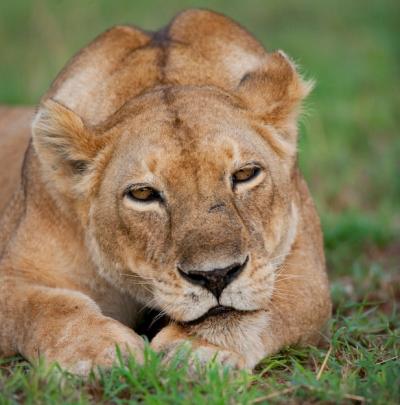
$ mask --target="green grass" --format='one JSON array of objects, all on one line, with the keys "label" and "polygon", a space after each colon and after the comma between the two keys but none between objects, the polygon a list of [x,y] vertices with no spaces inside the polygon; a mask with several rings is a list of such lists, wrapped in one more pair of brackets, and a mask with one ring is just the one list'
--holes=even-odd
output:
[{"label": "green grass", "polygon": [[373,403],[400,404],[400,319],[398,307],[400,303],[400,113],[400,47],[400,3],[396,0],[316,1],[281,0],[161,1],[136,2],[126,0],[112,1],[44,0],[38,1],[4,0],[0,4],[0,103],[17,104],[35,104],[69,57],[102,30],[116,23],[133,23],[148,29],[154,29],[164,25],[173,14],[184,7],[201,6],[219,10],[237,19],[255,33],[268,49],[282,48],[302,66],[306,75],[317,79],[317,86],[306,106],[307,114],[302,121],[299,147],[300,163],[321,213],[334,305],[334,314],[325,348],[288,349],[262,362],[254,375],[227,372],[212,365],[197,376],[188,373],[184,365],[168,367],[160,366],[160,358],[149,351],[145,367],[137,367],[132,363],[117,366],[97,380],[84,381],[55,369],[33,368],[20,358],[0,360],[0,405],[21,402],[34,404],[47,403],[113,403],[144,402],[152,404],[208,403],[213,404],[240,403]]}]

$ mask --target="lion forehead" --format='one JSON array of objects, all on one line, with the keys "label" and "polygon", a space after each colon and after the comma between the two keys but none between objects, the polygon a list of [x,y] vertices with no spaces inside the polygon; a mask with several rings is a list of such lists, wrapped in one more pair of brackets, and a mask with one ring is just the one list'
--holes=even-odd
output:
[{"label": "lion forehead", "polygon": [[128,177],[133,172],[140,176],[149,173],[172,178],[193,171],[209,173],[217,171],[221,172],[223,167],[228,168],[248,159],[265,158],[265,144],[260,135],[253,129],[245,111],[233,99],[217,89],[192,86],[179,88],[171,87],[154,90],[128,104],[106,122],[103,130],[115,132],[116,152],[111,158],[119,166],[121,175]]},{"label": "lion forehead", "polygon": [[122,106],[128,100],[157,85],[177,84],[182,85],[213,85],[226,90],[236,86],[247,71],[256,69],[262,62],[266,54],[262,46],[247,32],[236,23],[224,16],[204,10],[188,10],[176,16],[166,28],[151,34],[130,26],[116,26],[103,33],[74,57],[58,76],[43,99],[52,98],[74,111],[90,123],[97,124],[103,121]]}]

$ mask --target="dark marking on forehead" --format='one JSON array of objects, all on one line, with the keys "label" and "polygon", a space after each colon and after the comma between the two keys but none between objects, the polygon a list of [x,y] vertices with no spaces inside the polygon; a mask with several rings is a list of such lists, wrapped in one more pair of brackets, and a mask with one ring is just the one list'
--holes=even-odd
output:
[{"label": "dark marking on forehead", "polygon": [[152,36],[150,44],[154,46],[160,46],[164,47],[169,44],[170,41],[171,43],[171,39],[169,33],[169,25],[166,26],[157,31],[152,33]]},{"label": "dark marking on forehead", "polygon": [[193,183],[197,194],[200,194],[200,170],[198,161],[193,156],[196,152],[195,144],[197,143],[197,136],[193,132],[192,128],[183,120],[179,113],[179,109],[176,107],[175,102],[176,98],[174,89],[171,85],[162,89],[162,100],[166,107],[170,117],[171,133],[178,146],[180,149],[180,170],[186,172],[187,176],[191,175],[193,179]]},{"label": "dark marking on forehead", "polygon": [[233,153],[232,149],[229,147],[230,148],[226,147],[224,150],[225,155],[229,160],[233,159],[234,154]]},{"label": "dark marking on forehead", "polygon": [[170,37],[170,25],[169,25],[154,33],[153,32],[149,46],[158,48],[159,52],[157,56],[157,65],[159,69],[159,84],[164,85],[170,84],[167,79],[166,68],[168,64],[169,60],[169,52],[172,45],[180,42],[175,40]]},{"label": "dark marking on forehead", "polygon": [[171,44],[175,44],[187,46],[190,45],[186,42],[173,38],[170,36],[170,32],[171,24],[168,24],[168,25],[155,32],[149,32],[147,33],[151,35],[151,40],[148,46],[161,46],[165,47],[171,45]]},{"label": "dark marking on forehead", "polygon": [[147,163],[147,165],[149,169],[152,173],[155,173],[157,166],[157,159],[153,157],[150,157]]},{"label": "dark marking on forehead", "polygon": [[[174,104],[176,98],[172,87],[166,87],[162,89],[162,100],[166,107],[170,116],[174,137],[178,142],[183,151],[184,150],[187,151],[188,136],[191,132],[190,128],[186,125],[181,117],[180,117],[178,109]],[[193,142],[192,138],[190,142]]]},{"label": "dark marking on forehead", "polygon": [[168,100],[172,103],[167,105],[168,110],[171,117],[171,126],[172,134],[174,139],[178,144],[181,149],[181,157],[193,160],[189,157],[195,148],[194,145],[197,141],[196,136],[190,127],[181,117],[178,109],[174,107],[173,103],[170,99]]},{"label": "dark marking on forehead", "polygon": [[168,63],[169,55],[169,45],[171,41],[169,34],[169,26],[168,26],[152,34],[152,38],[150,42],[150,46],[158,48],[158,52],[156,61],[159,71],[159,75],[158,80],[161,85],[167,84],[166,75],[166,67]]},{"label": "dark marking on forehead", "polygon": [[166,106],[169,114],[171,118],[172,131],[174,138],[178,143],[183,153],[188,154],[189,150],[188,146],[188,142],[191,137],[190,136],[191,130],[184,122],[180,116],[178,109],[174,105],[175,97],[173,91],[171,87],[167,87],[162,90],[162,100]]},{"label": "dark marking on forehead", "polygon": [[148,44],[148,47],[157,48],[159,49],[156,62],[159,69],[159,73],[158,84],[165,85],[171,84],[168,79],[166,69],[169,62],[170,50],[172,46],[176,45],[185,46],[190,45],[182,41],[171,38],[170,33],[171,24],[151,34],[151,39]]},{"label": "dark marking on forehead", "polygon": [[166,67],[168,63],[169,53],[169,48],[166,46],[162,45],[159,47],[159,51],[157,57],[157,66],[159,70],[159,83],[163,85],[166,84]]},{"label": "dark marking on forehead", "polygon": [[175,99],[175,98],[170,87],[167,87],[162,89],[162,100],[167,107],[170,111],[173,116],[177,115],[177,112],[174,110],[176,109],[172,109],[172,105]]},{"label": "dark marking on forehead", "polygon": [[182,125],[183,123],[181,119],[178,115],[176,115],[174,120],[173,123],[173,128],[175,129],[179,129]]}]

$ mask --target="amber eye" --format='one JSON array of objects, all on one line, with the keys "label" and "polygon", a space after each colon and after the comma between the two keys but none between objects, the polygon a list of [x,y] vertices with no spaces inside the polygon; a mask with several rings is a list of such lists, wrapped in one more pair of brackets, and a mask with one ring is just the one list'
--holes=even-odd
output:
[{"label": "amber eye", "polygon": [[125,193],[130,199],[142,202],[146,202],[161,201],[162,199],[160,193],[156,190],[150,187],[141,187],[139,188],[129,188]]},{"label": "amber eye", "polygon": [[232,182],[234,186],[239,183],[242,183],[247,182],[258,176],[261,170],[259,167],[255,166],[248,166],[250,167],[245,167],[235,172],[232,176]]}]

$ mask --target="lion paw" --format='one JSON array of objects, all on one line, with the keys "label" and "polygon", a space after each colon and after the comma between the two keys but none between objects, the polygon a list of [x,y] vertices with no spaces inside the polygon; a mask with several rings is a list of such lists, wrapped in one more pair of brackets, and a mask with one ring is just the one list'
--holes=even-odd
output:
[{"label": "lion paw", "polygon": [[87,376],[93,369],[95,372],[97,367],[106,368],[111,368],[118,360],[118,356],[117,345],[122,358],[125,359],[132,355],[139,364],[143,364],[144,354],[144,342],[142,338],[134,332],[116,321],[111,320],[101,325],[101,328],[91,328],[86,331],[79,331],[79,335],[71,337],[70,341],[64,344],[61,342],[55,347],[45,352],[44,357],[47,362],[57,362],[64,369],[74,374],[82,376]]},{"label": "lion paw", "polygon": [[247,365],[244,357],[234,351],[211,344],[207,342],[188,335],[182,327],[174,324],[170,324],[159,332],[153,339],[150,346],[156,351],[164,354],[164,363],[169,364],[173,363],[177,361],[181,363],[187,361],[189,366],[189,370],[196,371],[199,366],[203,367],[211,362],[214,362],[223,366],[235,369],[246,369]]},{"label": "lion paw", "polygon": [[198,365],[203,366],[211,362],[215,362],[225,367],[236,369],[245,369],[245,361],[242,356],[232,351],[213,346],[201,346],[194,348],[191,352],[189,360],[189,365],[194,366]]},{"label": "lion paw", "polygon": [[212,362],[234,369],[246,369],[246,364],[244,358],[240,355],[230,350],[225,349],[205,343],[204,344],[194,343],[191,340],[171,342],[161,347],[152,347],[157,351],[163,353],[163,364],[172,364],[175,362],[187,362],[190,370],[195,371],[199,367],[201,368]]}]

